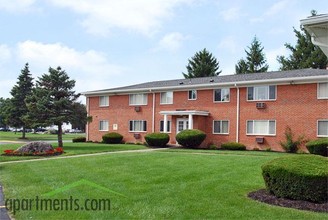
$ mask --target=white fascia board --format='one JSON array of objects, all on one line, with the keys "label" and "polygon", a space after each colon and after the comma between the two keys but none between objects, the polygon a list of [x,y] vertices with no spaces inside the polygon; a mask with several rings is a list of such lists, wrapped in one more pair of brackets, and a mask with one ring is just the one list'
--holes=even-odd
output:
[{"label": "white fascia board", "polygon": [[184,111],[160,111],[159,113],[162,115],[193,115],[204,116],[208,116],[209,114],[210,113],[206,111],[192,110],[186,110]]},{"label": "white fascia board", "polygon": [[309,17],[305,19],[300,20],[301,24],[301,25],[305,26],[316,25],[322,23],[326,23],[328,20],[328,14],[323,14],[325,15],[320,15]]},{"label": "white fascia board", "polygon": [[94,91],[80,93],[83,95],[88,97],[92,96],[107,95],[124,95],[136,93],[149,93],[167,91],[186,91],[192,89],[197,89],[204,90],[213,88],[224,87],[245,87],[253,85],[266,84],[282,85],[291,84],[306,84],[311,83],[324,82],[328,81],[328,75],[322,75],[318,76],[296,77],[288,78],[270,79],[235,82],[215,83],[198,84],[194,85],[188,85],[184,86],[182,85],[162,87],[145,88],[129,89],[125,89]]}]

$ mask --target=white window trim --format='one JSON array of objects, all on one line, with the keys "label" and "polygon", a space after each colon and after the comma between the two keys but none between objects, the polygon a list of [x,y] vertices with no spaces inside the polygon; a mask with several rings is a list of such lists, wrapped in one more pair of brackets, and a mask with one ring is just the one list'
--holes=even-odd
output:
[{"label": "white window trim", "polygon": [[[148,94],[146,93],[136,93],[134,94],[129,94],[129,106],[144,106],[148,105]],[[131,95],[142,95],[146,96],[146,103],[142,104],[131,104]]]},{"label": "white window trim", "polygon": [[[198,94],[198,91],[196,90],[188,90],[187,94],[188,96],[188,100],[197,100],[198,96],[197,92]],[[189,92],[192,92],[190,91],[195,91],[196,97],[193,99],[189,97]]]},{"label": "white window trim", "polygon": [[[133,121],[133,122],[137,121],[146,122],[147,125],[147,121],[145,120],[129,120],[129,132],[132,133],[137,133],[135,132],[140,133],[146,133],[147,132],[147,128],[146,131],[141,130],[141,131],[130,130],[130,122]],[[148,125],[147,126],[148,128]]]},{"label": "white window trim", "polygon": [[[277,124],[276,120],[265,120],[259,119],[261,120],[246,120],[246,135],[253,136],[260,136],[258,135],[265,136],[276,136],[276,130]],[[266,122],[274,121],[275,123],[275,133],[273,134],[265,134],[261,133],[257,134],[248,133],[247,129],[247,125],[249,121],[254,121],[252,122],[257,121],[268,121]],[[254,126],[253,124],[253,128],[254,130]],[[269,127],[269,122],[268,125]],[[269,128],[268,129],[269,131]]]},{"label": "white window trim", "polygon": [[328,135],[320,135],[318,134],[319,132],[319,122],[326,121],[328,122],[328,119],[320,119],[318,120],[317,121],[317,132],[315,133],[317,133],[317,137],[328,137]]},{"label": "white window trim", "polygon": [[[170,126],[168,126],[169,130],[168,132],[166,131],[167,132],[161,131],[159,128],[159,132],[162,133],[170,133],[168,134],[172,133],[172,122],[173,121],[169,120],[166,122],[170,122]],[[163,121],[164,124],[164,120],[161,120],[160,119],[160,123],[161,125],[161,121]]]},{"label": "white window trim", "polygon": [[[172,91],[167,91],[165,92],[160,92],[160,105],[170,105],[174,103],[174,92]],[[172,93],[172,102],[168,103],[164,102],[162,102],[162,93],[168,93],[168,92]]]},{"label": "white window trim", "polygon": [[[246,101],[249,102],[256,102],[271,101],[276,101],[277,99],[277,92],[278,88],[277,90],[278,86],[276,85],[259,85],[255,86],[248,86],[246,90]],[[248,91],[249,87],[262,87],[260,86],[265,86],[269,87],[271,86],[275,86],[275,99],[269,99],[253,100],[248,100]],[[268,88],[268,98],[270,95],[270,91]]]},{"label": "white window trim", "polygon": [[[109,131],[109,121],[107,120],[100,120],[98,126],[99,131]],[[102,122],[107,122],[107,129],[101,130],[100,127],[100,123]]]},{"label": "white window trim", "polygon": [[[109,105],[109,100],[109,96],[99,96],[99,107],[108,107]],[[101,104],[101,97],[106,97],[107,98],[107,102],[108,104],[104,105]]]},{"label": "white window trim", "polygon": [[[230,133],[230,121],[228,120],[213,120],[213,122],[212,133],[218,135],[229,135]],[[214,130],[214,123],[217,121],[222,121],[220,122],[225,121],[229,122],[228,123],[228,133],[216,133]]]},{"label": "white window trim", "polygon": [[[228,88],[224,87],[222,88],[217,88],[213,89],[213,103],[229,103],[231,99],[231,91],[230,87]],[[220,90],[224,89],[228,89],[229,91],[229,101],[216,101],[215,98],[215,90],[219,90],[217,89],[222,89]]]},{"label": "white window trim", "polygon": [[319,97],[319,88],[320,83],[324,83],[328,83],[328,82],[322,82],[318,83],[317,84],[317,99],[322,99],[320,100],[324,99],[328,99],[328,97]]}]

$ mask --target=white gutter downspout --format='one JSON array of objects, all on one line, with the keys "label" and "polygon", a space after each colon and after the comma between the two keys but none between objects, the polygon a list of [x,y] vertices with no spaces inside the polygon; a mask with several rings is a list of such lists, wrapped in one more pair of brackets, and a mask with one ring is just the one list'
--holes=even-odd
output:
[{"label": "white gutter downspout", "polygon": [[236,83],[235,86],[237,90],[237,105],[236,120],[236,141],[238,144],[239,140],[239,122],[240,118],[239,120],[240,108],[240,93],[239,88]]},{"label": "white gutter downspout", "polygon": [[[152,133],[156,132],[155,131],[155,98],[156,96],[154,92],[152,93],[153,95],[153,99],[152,114]],[[151,90],[150,91],[151,93]]]},{"label": "white gutter downspout", "polygon": [[[90,106],[89,99],[91,98],[87,97],[86,98],[86,103],[87,107],[86,105],[87,111],[87,112],[88,117],[90,112],[89,109],[90,111],[89,106]],[[86,138],[88,142],[89,140],[89,124],[91,123],[87,122],[86,127]]]}]

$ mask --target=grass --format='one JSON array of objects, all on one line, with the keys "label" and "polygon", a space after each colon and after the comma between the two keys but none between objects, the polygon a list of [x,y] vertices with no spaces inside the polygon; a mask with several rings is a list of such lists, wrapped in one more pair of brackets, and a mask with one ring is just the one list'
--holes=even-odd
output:
[{"label": "grass", "polygon": [[[65,153],[59,156],[62,157],[81,154],[89,154],[103,152],[108,152],[121,151],[130,150],[149,149],[143,145],[123,144],[112,144],[90,143],[77,143],[68,142],[64,143],[64,149]],[[35,156],[2,156],[0,155],[0,162],[10,161],[23,160],[36,159],[40,158],[44,158],[45,157]],[[23,144],[7,144],[5,145],[0,145],[0,149],[1,155],[5,149],[13,149],[15,150]],[[59,145],[56,143],[52,143],[52,146],[55,148]]]},{"label": "grass", "polygon": [[[245,151],[239,154],[234,154],[237,152],[219,151],[211,154],[192,150],[173,150],[169,152],[165,151],[155,151],[157,152],[115,154],[77,158],[69,158],[64,160],[36,161],[27,163],[7,164],[0,165],[0,179],[4,187],[5,197],[11,199],[32,199],[38,197],[63,200],[72,197],[81,201],[88,199],[99,199],[106,198],[110,199],[110,211],[37,211],[35,206],[32,206],[32,211],[17,211],[14,219],[113,219],[170,219],[174,218],[193,219],[327,219],[327,214],[296,210],[268,205],[251,200],[247,197],[247,193],[264,187],[260,166],[269,160],[286,155],[285,153],[251,152]],[[86,184],[79,185],[47,197],[42,195],[82,180],[92,182],[96,187]],[[125,196],[104,190],[106,188]]]},{"label": "grass", "polygon": [[[26,137],[28,141],[56,141],[57,139],[57,135],[55,134],[46,134],[30,133],[26,133]],[[19,138],[23,137],[21,132],[6,132],[0,131],[0,141],[25,141]],[[85,134],[65,134],[61,137],[63,137],[63,140],[71,140],[76,137],[85,136]]]}]

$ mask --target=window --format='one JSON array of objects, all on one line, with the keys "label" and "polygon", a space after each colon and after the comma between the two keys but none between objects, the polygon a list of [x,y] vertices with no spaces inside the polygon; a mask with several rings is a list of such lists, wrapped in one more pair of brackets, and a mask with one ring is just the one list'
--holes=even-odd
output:
[{"label": "window", "polygon": [[171,91],[169,92],[161,92],[160,95],[160,104],[173,104],[173,92]]},{"label": "window", "polygon": [[99,131],[108,131],[109,124],[107,120],[103,120],[99,121]]},{"label": "window", "polygon": [[146,94],[130,94],[129,97],[129,104],[132,105],[147,105],[148,95]]},{"label": "window", "polygon": [[100,96],[99,99],[99,106],[102,107],[109,106],[109,96]]},{"label": "window", "polygon": [[[171,121],[167,121],[167,128],[166,132],[169,133],[171,132]],[[160,132],[164,132],[164,121],[160,121]]]},{"label": "window", "polygon": [[276,86],[272,86],[264,86],[248,87],[247,90],[247,100],[252,100],[256,101],[265,100],[275,100],[276,98]]},{"label": "window", "polygon": [[249,120],[251,121],[247,121],[247,135],[275,135],[276,133],[276,121],[272,120]]},{"label": "window", "polygon": [[230,100],[230,89],[228,88],[224,88],[220,89],[215,89],[214,92],[214,102],[229,102]]},{"label": "window", "polygon": [[324,83],[318,83],[318,99],[328,99],[328,82]]},{"label": "window", "polygon": [[196,100],[197,98],[197,90],[189,90],[188,93],[188,100]]},{"label": "window", "polygon": [[218,121],[213,121],[213,133],[216,134],[229,134],[229,121],[227,120],[216,120]]},{"label": "window", "polygon": [[129,122],[129,128],[131,129],[128,129],[132,132],[138,132],[147,131],[147,121],[141,120],[133,120]]},{"label": "window", "polygon": [[328,119],[324,119],[326,120],[318,120],[318,131],[317,135],[320,137],[328,137]]}]

